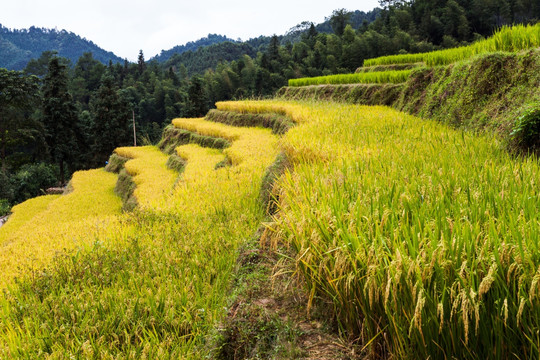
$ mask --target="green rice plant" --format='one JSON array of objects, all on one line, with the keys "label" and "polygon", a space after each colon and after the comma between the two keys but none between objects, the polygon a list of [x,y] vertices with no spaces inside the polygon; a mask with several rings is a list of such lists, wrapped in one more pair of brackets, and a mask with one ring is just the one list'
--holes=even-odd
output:
[{"label": "green rice plant", "polygon": [[540,46],[540,24],[534,25],[524,25],[504,26],[492,36],[484,40],[479,41],[467,46],[460,47],[425,53],[397,55],[387,56],[364,60],[364,66],[403,64],[422,62],[429,66],[433,66],[446,65],[455,62],[467,59],[479,54],[502,51],[507,52],[515,52]]},{"label": "green rice plant", "polygon": [[419,53],[415,54],[405,54],[384,56],[376,58],[368,59],[364,60],[363,67],[368,67],[382,65],[412,64],[417,63],[421,63],[425,62],[425,53]]},{"label": "green rice plant", "polygon": [[343,74],[324,76],[309,78],[289,79],[288,86],[306,86],[313,85],[336,84],[355,84],[360,83],[364,84],[379,83],[401,83],[406,81],[412,70],[401,70],[397,71],[370,72],[364,73]]},{"label": "green rice plant", "polygon": [[388,65],[380,65],[365,67],[361,67],[357,68],[355,72],[357,73],[372,72],[393,71],[400,70],[409,70],[424,66],[423,62],[419,62],[417,63],[392,64]]},{"label": "green rice plant", "polygon": [[[272,228],[276,235],[291,244],[297,251],[296,262],[312,295],[334,305],[330,309],[348,336],[359,337],[375,356],[416,359],[421,358],[499,359],[539,357],[540,301],[540,264],[538,236],[540,232],[540,192],[538,188],[540,165],[536,157],[516,158],[507,153],[496,138],[457,131],[438,123],[424,120],[387,108],[335,104],[290,102],[289,115],[303,117],[285,136],[281,144],[293,165],[279,181],[279,210]],[[288,109],[282,102],[265,101],[258,106],[274,111]],[[252,103],[240,103],[237,107],[255,108]]]}]

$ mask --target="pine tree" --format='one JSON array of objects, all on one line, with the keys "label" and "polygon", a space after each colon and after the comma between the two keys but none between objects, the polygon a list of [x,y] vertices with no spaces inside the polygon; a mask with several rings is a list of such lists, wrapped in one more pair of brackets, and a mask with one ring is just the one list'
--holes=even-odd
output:
[{"label": "pine tree", "polygon": [[190,117],[195,117],[204,116],[208,110],[207,101],[207,95],[205,91],[204,86],[203,79],[198,76],[194,76],[191,80],[188,90],[188,100],[189,108],[188,113]]},{"label": "pine tree", "polygon": [[33,76],[23,76],[22,72],[10,71],[0,68],[0,156],[2,172],[6,171],[6,161],[8,146],[13,146],[21,143],[27,136],[38,138],[41,133],[41,127],[26,116],[22,115],[21,111],[27,109],[36,104],[38,97],[38,93],[37,78]]},{"label": "pine tree", "polygon": [[341,36],[343,35],[346,26],[349,22],[351,14],[350,12],[345,9],[337,9],[339,10],[334,10],[331,17],[330,18],[330,23],[333,30],[336,35]]},{"label": "pine tree", "polygon": [[267,53],[269,61],[272,61],[279,60],[279,50],[280,42],[278,37],[274,34],[271,38]]},{"label": "pine tree", "polygon": [[314,24],[312,22],[311,24],[304,41],[311,49],[314,47],[318,34]]},{"label": "pine tree", "polygon": [[128,102],[119,92],[114,83],[113,79],[109,74],[105,74],[102,79],[100,88],[91,103],[91,109],[93,114],[92,131],[94,139],[91,146],[94,156],[94,161],[98,164],[103,164],[116,147],[129,144],[131,137],[131,131],[130,127],[131,113]]},{"label": "pine tree", "polygon": [[143,50],[141,50],[139,51],[138,60],[138,67],[139,75],[140,75],[145,71],[146,67],[146,65],[144,57]]},{"label": "pine tree", "polygon": [[61,184],[65,184],[65,165],[66,163],[70,171],[74,162],[79,152],[78,145],[79,143],[78,138],[80,134],[78,127],[78,120],[77,111],[72,98],[68,90],[68,78],[66,66],[60,63],[59,59],[55,57],[50,60],[47,74],[44,80],[43,91],[43,121],[46,131],[46,137],[52,158],[59,166],[60,171],[59,178]]}]

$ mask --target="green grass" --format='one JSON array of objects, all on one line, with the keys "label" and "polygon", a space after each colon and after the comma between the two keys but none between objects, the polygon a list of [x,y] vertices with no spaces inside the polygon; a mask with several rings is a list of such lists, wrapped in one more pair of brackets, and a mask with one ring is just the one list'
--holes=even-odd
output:
[{"label": "green grass", "polygon": [[294,86],[324,85],[326,84],[364,84],[397,83],[405,82],[412,70],[400,70],[398,71],[368,72],[364,73],[344,74],[332,75],[309,78],[289,79],[288,86]]},{"label": "green grass", "polygon": [[504,26],[491,37],[466,46],[437,51],[426,53],[410,54],[386,56],[372,59],[368,59],[364,61],[364,66],[388,65],[403,64],[422,62],[429,66],[434,66],[445,65],[470,58],[476,55],[493,52],[515,52],[540,46],[540,24],[534,25],[526,25]]}]

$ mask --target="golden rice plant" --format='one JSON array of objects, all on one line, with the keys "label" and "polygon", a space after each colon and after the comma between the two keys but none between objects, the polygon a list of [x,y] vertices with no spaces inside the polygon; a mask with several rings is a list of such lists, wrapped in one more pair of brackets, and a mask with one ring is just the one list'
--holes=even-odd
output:
[{"label": "golden rice plant", "polygon": [[123,147],[115,149],[115,153],[121,156],[132,159],[125,163],[124,167],[128,173],[132,176],[136,186],[134,194],[137,200],[138,205],[142,207],[155,207],[170,195],[178,175],[178,173],[165,166],[169,157],[154,146],[144,146],[142,147]]},{"label": "golden rice plant", "polygon": [[289,108],[283,103],[265,101],[256,106],[250,103],[221,104],[242,111],[253,108],[304,114],[298,125],[287,133],[282,142],[294,165],[280,180],[280,211],[276,219],[276,233],[296,248],[298,268],[303,272],[310,293],[332,303],[332,312],[340,322],[341,329],[350,335],[360,337],[367,347],[398,358],[538,358],[540,338],[540,262],[537,238],[540,228],[538,179],[540,175],[540,166],[536,157],[516,158],[509,155],[495,138],[471,134],[385,108],[337,104],[291,102]]},{"label": "golden rice plant", "polygon": [[[234,145],[224,150],[223,152],[233,165],[239,165],[243,162],[261,162],[260,158],[265,153],[259,154],[264,149],[275,147],[275,136],[270,135],[269,130],[260,128],[238,127],[213,122],[202,119],[183,119],[179,118],[173,120],[173,125],[178,128],[191,131],[201,135],[223,138],[234,142]],[[268,153],[263,162],[271,161],[275,158],[275,153]],[[253,154],[257,154],[256,158]]]},{"label": "golden rice plant", "polygon": [[[0,250],[0,287],[4,287],[12,282],[15,277],[22,276],[47,267],[54,257],[68,250],[87,246],[97,234],[102,233],[111,222],[115,222],[114,215],[120,214],[121,202],[113,191],[117,176],[101,169],[75,172],[71,181],[72,192],[62,196],[47,196],[28,200],[14,208],[14,216],[0,229],[2,233],[3,245]],[[25,214],[18,214],[24,210]]]},{"label": "golden rice plant", "polygon": [[47,209],[50,203],[59,197],[61,195],[44,195],[26,201],[13,207],[11,215],[8,222],[0,228],[0,245],[9,237],[9,234],[16,232],[19,228],[23,227],[36,216]]}]

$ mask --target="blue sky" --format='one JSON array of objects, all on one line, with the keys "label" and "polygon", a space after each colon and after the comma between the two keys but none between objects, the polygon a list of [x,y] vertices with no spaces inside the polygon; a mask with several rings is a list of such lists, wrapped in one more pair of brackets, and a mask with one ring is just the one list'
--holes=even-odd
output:
[{"label": "blue sky", "polygon": [[217,33],[235,39],[240,38],[244,40],[261,35],[283,34],[293,26],[303,21],[321,22],[335,9],[341,8],[368,11],[379,5],[377,0],[355,1],[350,0],[322,1],[294,1],[276,0],[263,2],[240,0],[219,1],[215,0],[92,0],[88,1],[70,0],[16,0],[2,4],[0,15],[0,22],[4,27],[21,29],[32,26],[63,29],[73,32],[92,41],[101,47],[129,60],[136,60],[139,49],[143,49],[146,59],[156,55],[163,49],[168,49],[205,36],[210,33]]}]

